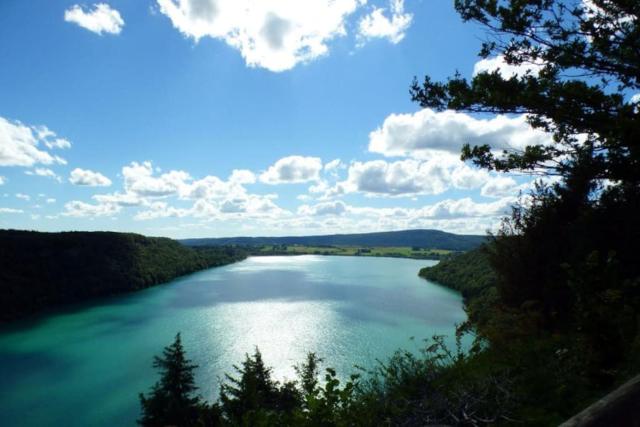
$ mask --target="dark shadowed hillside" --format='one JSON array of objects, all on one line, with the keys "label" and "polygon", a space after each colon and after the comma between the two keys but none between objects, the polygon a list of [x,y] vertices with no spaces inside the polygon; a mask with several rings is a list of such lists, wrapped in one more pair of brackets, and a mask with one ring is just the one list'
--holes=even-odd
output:
[{"label": "dark shadowed hillside", "polygon": [[193,246],[244,245],[252,246],[257,245],[295,245],[318,246],[374,246],[385,247],[402,246],[443,249],[455,251],[467,251],[477,247],[487,239],[483,236],[477,235],[459,235],[436,230],[405,230],[401,231],[354,234],[343,234],[308,236],[268,237],[241,237],[219,238],[186,239],[181,242],[187,245]]},{"label": "dark shadowed hillside", "polygon": [[488,288],[495,285],[496,277],[489,261],[486,247],[482,247],[472,251],[450,257],[431,267],[426,267],[420,270],[419,275],[426,279],[443,285],[461,292],[466,297],[474,296]]},{"label": "dark shadowed hillside", "polygon": [[89,298],[137,290],[170,280],[178,276],[206,268],[230,263],[244,257],[244,253],[237,249],[225,247],[193,249],[185,247],[176,241],[166,238],[150,238],[135,234],[104,232],[81,232],[47,233],[25,231],[1,230],[0,235],[0,291],[2,295],[0,321],[8,321],[52,307],[64,304],[80,302]]}]

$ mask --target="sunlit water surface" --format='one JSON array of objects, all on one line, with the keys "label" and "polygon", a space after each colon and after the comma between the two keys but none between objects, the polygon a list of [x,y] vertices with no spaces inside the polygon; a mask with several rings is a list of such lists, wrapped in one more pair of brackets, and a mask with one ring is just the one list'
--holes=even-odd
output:
[{"label": "sunlit water surface", "polygon": [[257,345],[278,379],[294,377],[293,365],[301,362],[309,350],[318,353],[345,378],[355,365],[371,367],[377,358],[384,359],[400,347],[416,350],[420,340],[437,333],[453,337],[455,325],[465,319],[461,297],[457,293],[420,279],[417,275],[419,268],[436,263],[432,261],[385,258],[294,256],[288,257],[253,257],[233,265],[204,271],[136,293],[99,301],[11,326],[0,332],[0,424],[10,426],[133,426],[139,414],[138,392],[147,390],[158,378],[151,366],[152,357],[173,341],[174,335],[180,331],[188,354],[199,366],[196,376],[201,395],[209,400],[217,396],[220,378]]}]

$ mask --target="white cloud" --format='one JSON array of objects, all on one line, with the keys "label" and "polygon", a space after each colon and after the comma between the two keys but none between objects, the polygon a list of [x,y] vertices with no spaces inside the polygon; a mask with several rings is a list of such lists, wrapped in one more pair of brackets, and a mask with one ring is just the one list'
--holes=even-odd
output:
[{"label": "white cloud", "polygon": [[404,0],[390,0],[390,16],[385,16],[385,8],[374,7],[372,12],[361,19],[358,26],[358,36],[362,45],[365,40],[375,38],[387,38],[392,44],[397,44],[405,37],[405,33],[412,21],[413,15],[409,13],[404,13]]},{"label": "white cloud", "polygon": [[189,212],[188,210],[184,209],[177,208],[170,206],[165,202],[158,201],[153,203],[149,206],[147,210],[137,213],[134,217],[134,219],[139,220],[147,220],[159,218],[174,217],[182,217],[186,216]]},{"label": "white cloud", "polygon": [[55,138],[57,139],[49,140],[45,140],[44,142],[47,147],[51,149],[67,149],[71,147],[71,143],[67,140],[63,138]]},{"label": "white cloud", "polygon": [[91,204],[80,201],[72,201],[64,204],[65,210],[61,215],[73,217],[90,217],[113,216],[122,210],[120,205],[108,203]]},{"label": "white cloud", "polygon": [[340,201],[333,201],[329,202],[319,203],[315,205],[303,205],[298,208],[298,213],[302,215],[320,216],[327,215],[340,215],[344,214],[347,210],[347,206],[344,202]]},{"label": "white cloud", "polygon": [[102,3],[98,3],[93,5],[93,10],[88,9],[85,11],[83,7],[79,5],[74,5],[65,11],[64,16],[65,21],[75,23],[81,27],[100,35],[103,33],[116,34],[120,33],[125,23],[118,11],[112,8],[108,4]]},{"label": "white cloud", "polygon": [[0,185],[4,185],[6,182],[6,178],[4,176],[0,176]]},{"label": "white cloud", "polygon": [[286,231],[290,233],[294,230],[298,230],[302,233],[309,233],[312,229],[315,234],[322,230],[329,232],[364,232],[372,230],[394,230],[424,228],[430,228],[459,233],[482,233],[487,230],[496,230],[500,223],[501,218],[508,212],[516,198],[506,197],[493,202],[485,203],[474,202],[471,198],[453,199],[446,199],[436,203],[417,208],[391,207],[393,208],[360,207],[340,202],[330,203],[322,203],[315,205],[302,205],[298,210],[298,215],[294,218],[290,218],[286,223]]},{"label": "white cloud", "polygon": [[629,101],[631,104],[635,104],[634,110],[636,113],[640,112],[640,93],[637,93],[630,98]]},{"label": "white cloud", "polygon": [[340,168],[344,168],[344,165],[339,158],[337,158],[331,161],[330,161],[324,165],[324,170],[328,172],[330,172]]},{"label": "white cloud", "polygon": [[130,207],[143,205],[146,202],[136,194],[128,193],[115,193],[111,194],[99,194],[92,196],[93,199],[102,204],[115,204],[122,207]]},{"label": "white cloud", "polygon": [[267,195],[241,194],[236,197],[232,197],[222,200],[197,199],[190,208],[178,208],[171,206],[166,202],[152,202],[145,205],[146,210],[138,212],[133,218],[137,220],[148,220],[157,218],[176,217],[192,217],[205,219],[210,221],[215,219],[224,221],[235,218],[240,218],[245,220],[252,219],[282,217],[289,212],[278,207],[272,200],[275,196]]},{"label": "white cloud", "polygon": [[384,121],[382,126],[369,134],[369,150],[387,156],[407,156],[424,159],[444,154],[448,154],[458,159],[462,146],[466,143],[473,145],[489,144],[495,150],[512,149],[522,149],[528,145],[552,143],[551,137],[542,131],[534,129],[527,123],[524,115],[513,117],[499,115],[489,119],[478,119],[466,114],[452,111],[437,112],[430,109],[424,109],[412,114],[391,114]]},{"label": "white cloud", "polygon": [[46,201],[47,204],[52,204],[56,202],[56,199],[54,198],[47,198]]},{"label": "white cloud", "polygon": [[160,197],[177,194],[187,186],[186,182],[191,179],[190,175],[183,171],[171,171],[163,174],[158,177],[153,176],[153,168],[151,162],[146,161],[142,163],[133,162],[128,166],[123,167],[122,172],[124,179],[124,186],[127,193],[133,193],[143,197]]},{"label": "white cloud", "polygon": [[38,176],[51,178],[59,182],[63,181],[62,180],[54,171],[48,168],[36,168],[33,170],[25,171],[25,174],[34,176]]},{"label": "white cloud", "polygon": [[448,186],[448,169],[439,162],[421,162],[414,160],[406,160],[389,163],[382,160],[365,162],[354,162],[349,169],[347,181],[344,185],[347,192],[359,192],[388,195],[425,194],[438,194],[444,192]]},{"label": "white cloud", "polygon": [[481,189],[481,194],[486,197],[498,197],[513,196],[517,191],[518,185],[514,179],[510,177],[498,176],[488,181]]},{"label": "white cloud", "polygon": [[269,184],[296,183],[301,183],[319,180],[319,175],[322,168],[322,163],[320,158],[314,157],[290,156],[278,160],[275,164],[269,167],[265,172],[260,175],[261,182]]},{"label": "white cloud", "polygon": [[[255,174],[248,170],[234,170],[226,182],[215,176],[207,176],[196,181],[186,171],[174,170],[159,174],[155,174],[161,169],[155,168],[149,160],[141,163],[133,162],[121,169],[124,182],[123,191],[109,194],[97,194],[91,197],[98,203],[69,206],[65,215],[78,216],[90,216],[109,215],[125,207],[129,208],[138,207],[143,209],[134,214],[135,220],[148,220],[158,218],[191,216],[208,220],[227,217],[260,218],[287,214],[272,201],[278,196],[271,194],[261,195],[248,193],[242,185],[256,182]],[[170,198],[193,202],[192,207],[174,207],[169,203]]]},{"label": "white cloud", "polygon": [[69,179],[70,182],[75,185],[96,187],[100,186],[101,187],[110,186],[112,183],[110,179],[100,173],[89,170],[79,168],[75,168],[75,169],[71,171]]},{"label": "white cloud", "polygon": [[0,207],[0,214],[9,213],[23,213],[23,210],[10,208],[6,208]]},{"label": "white cloud", "polygon": [[42,143],[46,145],[55,134],[47,129],[47,133],[43,133],[39,130],[43,127],[29,127],[17,121],[10,121],[0,116],[0,166],[15,166],[30,167],[36,164],[42,164],[49,165],[57,163],[60,164],[66,164],[65,160],[39,148],[39,144]]},{"label": "white cloud", "polygon": [[487,217],[498,217],[507,214],[510,208],[516,200],[512,197],[503,198],[494,202],[486,203],[475,203],[472,199],[467,197],[462,199],[454,200],[449,199],[438,202],[436,204],[421,209],[421,213],[424,217],[429,218],[445,219],[458,218]]},{"label": "white cloud", "polygon": [[489,173],[485,170],[477,168],[471,167],[462,162],[456,162],[451,170],[450,178],[452,187],[459,189],[467,189],[469,190],[479,188],[490,179]]},{"label": "white cloud", "polygon": [[32,198],[28,195],[23,193],[16,193],[15,196],[17,198],[26,201],[30,201],[31,199]]},{"label": "white cloud", "polygon": [[[600,7],[592,0],[581,0],[582,13],[586,19],[596,20],[592,22],[595,28],[598,29],[602,28],[607,31],[612,31],[620,36],[626,36],[625,31],[625,27],[629,27],[630,23],[632,25],[637,16],[632,14],[622,14],[616,19],[612,19],[615,17],[608,14],[607,10]],[[591,43],[593,39],[589,34],[584,37]]]},{"label": "white cloud", "polygon": [[182,34],[197,41],[205,36],[222,40],[240,52],[248,66],[265,68],[276,72],[290,69],[297,65],[315,59],[328,53],[329,47],[327,43],[337,37],[346,35],[346,19],[365,1],[361,0],[260,0],[157,0],[160,10]]},{"label": "white cloud", "polygon": [[483,59],[475,63],[473,73],[474,76],[480,73],[486,72],[491,73],[498,71],[501,76],[506,79],[514,76],[521,77],[528,75],[537,76],[545,64],[541,60],[534,63],[525,63],[517,65],[507,63],[503,55],[499,55],[495,57]]},{"label": "white cloud", "polygon": [[354,162],[349,166],[347,178],[330,187],[324,180],[317,185],[309,188],[310,193],[322,193],[321,200],[358,192],[371,196],[402,196],[433,195],[442,193],[451,188],[462,189],[475,189],[480,187],[491,178],[486,171],[473,168],[452,157],[442,156],[425,161],[408,159],[392,162],[377,160],[365,162]]},{"label": "white cloud", "polygon": [[231,176],[229,177],[229,181],[234,182],[240,184],[252,184],[256,182],[256,177],[254,173],[248,170],[241,170],[235,169],[237,170],[233,170]]}]

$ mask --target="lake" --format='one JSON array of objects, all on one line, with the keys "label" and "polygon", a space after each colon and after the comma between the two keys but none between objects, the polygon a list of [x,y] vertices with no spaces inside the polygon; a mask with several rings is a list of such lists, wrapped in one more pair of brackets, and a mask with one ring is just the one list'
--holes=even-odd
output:
[{"label": "lake", "polygon": [[377,358],[385,359],[400,347],[417,351],[421,339],[444,333],[452,343],[456,324],[466,320],[461,295],[417,277],[419,269],[436,261],[364,257],[303,256],[253,257],[232,265],[206,270],[140,292],[97,301],[15,324],[0,331],[0,411],[3,425],[12,426],[121,426],[134,425],[139,413],[138,392],[146,392],[158,377],[151,366],[152,360],[180,331],[187,354],[199,366],[196,375],[201,395],[210,401],[217,396],[220,378],[257,346],[277,378],[294,378],[293,365],[302,362],[307,352],[312,351],[325,359],[325,366],[335,367],[344,378],[354,371],[353,365],[371,367]]}]

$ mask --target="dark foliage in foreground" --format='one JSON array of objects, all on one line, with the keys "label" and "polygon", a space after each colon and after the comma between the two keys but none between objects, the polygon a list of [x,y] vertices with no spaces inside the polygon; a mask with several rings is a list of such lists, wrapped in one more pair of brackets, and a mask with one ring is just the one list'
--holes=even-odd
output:
[{"label": "dark foliage in foreground", "polygon": [[155,359],[154,366],[159,368],[162,377],[147,396],[141,395],[142,413],[139,424],[150,427],[173,425],[182,427],[195,426],[397,426],[450,425],[486,425],[511,421],[510,414],[514,405],[508,371],[487,365],[481,356],[449,350],[438,336],[426,341],[423,349],[418,353],[399,351],[386,362],[380,362],[375,369],[354,374],[342,384],[335,370],[326,368],[323,376],[320,372],[321,359],[315,353],[309,353],[305,361],[296,368],[297,376],[295,380],[280,382],[274,380],[258,349],[251,355],[247,355],[241,365],[236,367],[236,376],[227,375],[220,389],[220,400],[211,404],[204,403],[195,393],[193,371],[195,367],[185,357],[178,335],[174,344],[164,350],[163,357]]},{"label": "dark foliage in foreground", "polygon": [[544,178],[513,210],[489,245],[488,260],[496,276],[494,296],[484,299],[480,316],[476,297],[470,298],[469,307],[473,328],[484,341],[493,363],[511,367],[515,379],[514,388],[520,400],[519,417],[534,424],[550,424],[561,421],[638,369],[640,341],[640,215],[640,103],[631,97],[640,91],[640,3],[636,0],[594,0],[587,2],[571,0],[455,0],[455,7],[464,20],[481,25],[489,34],[479,55],[485,58],[500,55],[508,65],[531,70],[511,75],[494,71],[479,72],[469,80],[457,74],[443,82],[435,82],[428,76],[412,86],[413,99],[426,108],[473,113],[525,114],[529,125],[552,136],[549,142],[518,148],[466,145],[460,157],[490,171],[535,173]]},{"label": "dark foliage in foreground", "polygon": [[193,395],[197,389],[195,382],[193,371],[197,366],[190,363],[182,346],[180,334],[177,334],[174,343],[164,349],[162,356],[154,358],[153,367],[159,370],[162,379],[154,385],[148,396],[140,394],[139,398],[143,409],[143,416],[138,422],[144,426],[185,425],[194,425],[200,416],[200,411],[203,406],[199,397]]},{"label": "dark foliage in foreground", "polygon": [[44,233],[27,231],[1,230],[0,235],[0,292],[2,296],[0,303],[0,321],[9,321],[61,305],[80,302],[90,298],[137,290],[168,281],[182,275],[206,268],[230,263],[245,257],[244,252],[236,248],[223,247],[192,249],[168,238],[151,238],[129,233],[89,232]]}]

